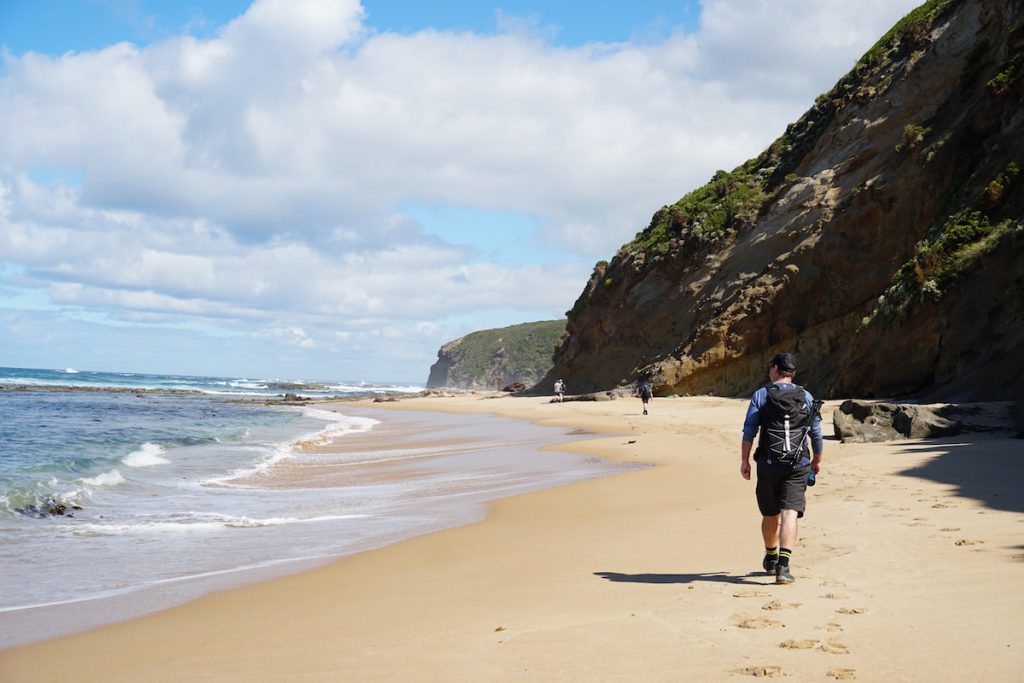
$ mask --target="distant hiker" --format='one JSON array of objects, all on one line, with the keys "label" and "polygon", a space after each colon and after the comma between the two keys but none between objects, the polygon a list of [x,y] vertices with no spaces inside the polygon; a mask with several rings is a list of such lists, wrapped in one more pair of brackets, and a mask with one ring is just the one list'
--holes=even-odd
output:
[{"label": "distant hiker", "polygon": [[648,402],[652,399],[653,394],[651,385],[648,379],[643,379],[638,383],[637,390],[637,396],[639,396],[642,401],[643,407],[643,415],[648,415]]},{"label": "distant hiker", "polygon": [[[744,422],[740,472],[744,479],[750,480],[751,468],[749,459],[755,435],[761,431],[754,459],[757,464],[756,498],[762,517],[761,529],[765,546],[765,554],[762,565],[766,573],[775,575],[777,584],[788,584],[795,580],[790,571],[790,557],[797,540],[798,519],[803,516],[806,505],[805,495],[809,474],[820,472],[823,452],[823,442],[819,414],[821,402],[815,401],[811,394],[792,382],[796,369],[796,359],[791,353],[781,353],[773,357],[768,367],[770,382],[753,393]],[[808,451],[807,436],[812,440],[813,460]]]},{"label": "distant hiker", "polygon": [[562,379],[558,379],[554,385],[554,390],[557,402],[563,402],[565,390],[566,390],[565,385]]}]

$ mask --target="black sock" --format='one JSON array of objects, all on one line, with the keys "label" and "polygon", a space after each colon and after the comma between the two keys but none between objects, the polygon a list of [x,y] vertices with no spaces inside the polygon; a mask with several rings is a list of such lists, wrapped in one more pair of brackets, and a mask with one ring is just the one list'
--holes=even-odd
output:
[{"label": "black sock", "polygon": [[765,552],[765,560],[773,563],[777,563],[778,559],[778,549],[774,547],[766,547]]},{"label": "black sock", "polygon": [[790,562],[791,550],[787,548],[781,547],[779,549],[779,557],[778,564],[783,567],[788,567]]}]

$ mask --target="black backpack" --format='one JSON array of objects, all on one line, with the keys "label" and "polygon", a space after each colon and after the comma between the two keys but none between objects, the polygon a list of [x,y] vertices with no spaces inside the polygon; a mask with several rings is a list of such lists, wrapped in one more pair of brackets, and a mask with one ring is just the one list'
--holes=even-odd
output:
[{"label": "black backpack", "polygon": [[812,407],[807,405],[805,390],[801,386],[791,385],[784,387],[774,383],[766,384],[767,394],[765,405],[761,408],[760,435],[758,447],[755,453],[755,461],[770,463],[775,462],[792,465],[808,455],[807,437],[820,406],[821,401],[814,401]]}]

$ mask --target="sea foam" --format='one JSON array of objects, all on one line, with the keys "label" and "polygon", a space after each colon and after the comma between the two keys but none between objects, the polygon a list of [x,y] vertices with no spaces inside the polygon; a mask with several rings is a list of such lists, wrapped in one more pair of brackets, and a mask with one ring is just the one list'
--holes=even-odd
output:
[{"label": "sea foam", "polygon": [[163,457],[165,450],[162,445],[147,442],[142,445],[139,450],[133,451],[121,461],[124,465],[132,467],[149,467],[168,463],[170,462],[167,458]]},{"label": "sea foam", "polygon": [[114,486],[126,482],[125,477],[117,470],[115,469],[90,478],[82,478],[81,482],[90,486]]}]

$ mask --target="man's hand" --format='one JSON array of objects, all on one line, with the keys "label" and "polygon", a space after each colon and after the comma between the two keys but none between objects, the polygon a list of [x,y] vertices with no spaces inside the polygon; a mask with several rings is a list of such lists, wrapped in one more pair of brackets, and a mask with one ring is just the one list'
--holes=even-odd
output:
[{"label": "man's hand", "polygon": [[811,462],[811,467],[814,473],[816,474],[820,473],[821,469],[822,459],[822,454],[815,454]]},{"label": "man's hand", "polygon": [[741,462],[740,471],[741,475],[745,480],[749,480],[751,477],[750,455],[753,445],[751,441],[743,441],[741,444]]}]

